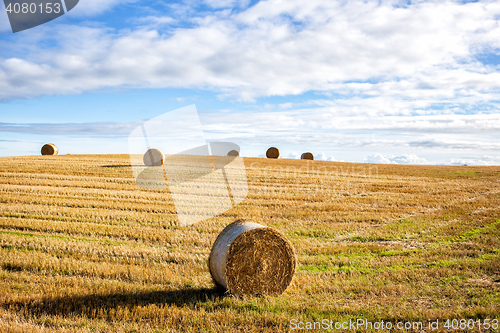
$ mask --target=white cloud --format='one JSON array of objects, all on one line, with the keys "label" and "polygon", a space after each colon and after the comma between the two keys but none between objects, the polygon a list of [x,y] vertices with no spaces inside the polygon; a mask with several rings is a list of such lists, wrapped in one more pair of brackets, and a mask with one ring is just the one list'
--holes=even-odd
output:
[{"label": "white cloud", "polygon": [[496,141],[496,137],[492,136],[489,141],[481,137],[479,132],[476,136],[472,134],[460,137],[439,136],[436,138],[431,137],[427,140],[419,140],[411,141],[406,144],[410,147],[415,147],[439,150],[447,149],[448,150],[483,150],[500,151],[500,142]]},{"label": "white cloud", "polygon": [[290,109],[294,107],[293,103],[289,102],[285,103],[282,103],[278,105],[278,108],[281,109]]},{"label": "white cloud", "polygon": [[115,6],[130,3],[136,2],[139,0],[81,0],[78,4],[70,13],[75,16],[91,16],[99,14],[108,10]]},{"label": "white cloud", "polygon": [[[222,96],[248,100],[263,96],[298,94],[313,90],[368,97],[367,105],[388,106],[386,112],[411,112],[419,100],[424,99],[428,104],[457,99],[462,103],[499,100],[500,76],[497,69],[485,66],[475,60],[475,53],[499,46],[500,27],[495,15],[500,15],[500,4],[491,2],[461,4],[452,2],[423,2],[399,8],[390,2],[361,1],[337,2],[291,0],[287,1],[270,0],[261,2],[239,13],[209,14],[202,18],[192,18],[195,28],[180,28],[165,34],[143,28],[115,33],[100,29],[69,27],[57,35],[60,47],[30,54],[25,58],[0,61],[0,99],[36,96],[46,94],[75,93],[112,86],[203,88],[220,91]],[[86,0],[74,9],[87,16],[117,5],[118,1]],[[206,2],[213,7],[232,6],[232,1],[215,0]],[[347,98],[347,103],[366,105],[357,99]],[[379,83],[358,83],[373,79]]]},{"label": "white cloud", "polygon": [[141,17],[135,20],[139,25],[143,25],[148,28],[152,29],[159,26],[171,24],[179,22],[177,20],[172,18],[173,17],[165,16],[144,16],[146,17]]},{"label": "white cloud", "polygon": [[489,166],[499,166],[500,164],[500,156],[491,156],[485,155],[481,157],[474,156],[472,157],[455,158],[450,160],[447,164],[458,165],[466,165]]},{"label": "white cloud", "polygon": [[314,159],[316,160],[327,161],[336,161],[336,159],[332,156],[328,156],[324,153],[321,153],[317,155],[314,155]]},{"label": "white cloud", "polygon": [[250,0],[204,0],[203,2],[209,6],[213,8],[228,8],[237,6],[240,7],[247,7],[250,2]]},{"label": "white cloud", "polygon": [[390,164],[432,164],[424,158],[421,158],[414,154],[404,154],[399,156],[391,155],[385,155],[378,153],[376,153],[365,157],[364,162],[367,163]]},{"label": "white cloud", "polygon": [[383,155],[379,153],[376,153],[369,156],[366,156],[364,160],[365,163],[369,163],[386,164],[395,164],[397,163],[391,160],[391,156],[388,157]]},{"label": "white cloud", "polygon": [[315,156],[314,156],[316,160],[326,160],[327,158],[326,154],[325,153],[321,153],[319,154]]},{"label": "white cloud", "polygon": [[350,116],[341,116],[342,108],[329,108],[271,111],[263,110],[253,113],[250,118],[245,111],[214,114],[202,119],[206,132],[224,133],[234,140],[247,140],[263,144],[267,142],[279,142],[293,146],[301,146],[322,149],[318,147],[329,147],[333,149],[346,148],[353,150],[369,149],[377,151],[382,148],[396,150],[401,154],[408,150],[421,152],[421,150],[434,151],[444,150],[451,151],[470,150],[487,152],[500,150],[498,135],[500,128],[500,114],[455,115],[395,116],[356,116],[354,111],[346,107],[343,114],[354,114]]},{"label": "white cloud", "polygon": [[421,158],[414,154],[404,154],[400,156],[396,156],[390,159],[392,160],[399,164],[429,164],[431,163],[424,158]]}]

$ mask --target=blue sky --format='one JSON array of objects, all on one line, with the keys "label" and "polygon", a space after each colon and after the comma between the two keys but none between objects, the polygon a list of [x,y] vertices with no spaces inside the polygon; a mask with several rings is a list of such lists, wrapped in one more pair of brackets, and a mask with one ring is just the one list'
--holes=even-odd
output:
[{"label": "blue sky", "polygon": [[228,140],[241,146],[243,156],[261,156],[270,145],[279,146],[283,157],[296,158],[303,152],[312,151],[317,158],[342,161],[390,163],[500,165],[500,3],[496,1],[308,1],[298,0],[242,1],[220,0],[188,1],[150,1],[80,0],[78,6],[60,18],[29,30],[12,34],[4,6],[0,4],[0,156],[38,155],[43,143],[54,142],[62,154],[127,153],[127,136],[137,124],[171,110],[196,104],[208,140]]}]

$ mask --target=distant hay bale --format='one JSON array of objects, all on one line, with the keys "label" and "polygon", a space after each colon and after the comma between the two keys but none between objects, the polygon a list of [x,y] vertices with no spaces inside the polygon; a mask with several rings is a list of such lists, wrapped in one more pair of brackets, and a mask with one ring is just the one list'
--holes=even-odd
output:
[{"label": "distant hay bale", "polygon": [[151,148],[145,153],[143,157],[143,161],[146,166],[159,166],[163,165],[165,158],[164,154],[158,149],[154,148]]},{"label": "distant hay bale", "polygon": [[53,144],[46,144],[42,147],[41,152],[41,154],[44,155],[57,155],[58,153],[58,147]]},{"label": "distant hay bale", "polygon": [[280,153],[278,148],[274,147],[270,147],[267,151],[266,153],[266,157],[268,158],[277,159],[279,157]]},{"label": "distant hay bale", "polygon": [[239,152],[236,150],[232,150],[228,152],[227,156],[236,157],[240,156],[239,155]]},{"label": "distant hay bale", "polygon": [[297,261],[295,251],[289,240],[275,229],[258,224],[239,220],[227,226],[219,235],[213,245],[209,259],[209,270],[216,285],[227,290],[236,296],[251,295],[281,295],[290,284],[296,269]]},{"label": "distant hay bale", "polygon": [[308,152],[305,153],[304,153],[301,155],[301,159],[314,160],[314,157],[312,153]]}]

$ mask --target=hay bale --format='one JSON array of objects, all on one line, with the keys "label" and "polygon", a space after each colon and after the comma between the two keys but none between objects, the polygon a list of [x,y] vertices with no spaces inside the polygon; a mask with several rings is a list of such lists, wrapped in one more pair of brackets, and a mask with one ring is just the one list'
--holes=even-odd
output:
[{"label": "hay bale", "polygon": [[255,223],[239,220],[227,226],[219,235],[213,245],[209,259],[209,269],[215,283],[218,287],[223,288],[237,296],[250,295],[281,295],[291,283],[296,268],[297,262],[295,251],[291,243],[280,233],[274,229]]},{"label": "hay bale", "polygon": [[305,153],[304,153],[301,155],[301,159],[314,160],[314,157],[312,153],[308,152]]},{"label": "hay bale", "polygon": [[274,147],[270,147],[267,151],[266,153],[266,157],[268,158],[277,159],[279,157],[280,153],[278,148]]},{"label": "hay bale", "polygon": [[145,153],[143,157],[143,161],[146,166],[159,166],[163,165],[165,158],[164,154],[158,149],[154,148],[151,148]]},{"label": "hay bale", "polygon": [[41,149],[41,154],[43,155],[47,155],[51,156],[59,154],[58,153],[58,147],[53,144],[45,144]]},{"label": "hay bale", "polygon": [[239,156],[239,152],[236,150],[232,150],[228,152],[227,156],[233,157],[237,157]]}]

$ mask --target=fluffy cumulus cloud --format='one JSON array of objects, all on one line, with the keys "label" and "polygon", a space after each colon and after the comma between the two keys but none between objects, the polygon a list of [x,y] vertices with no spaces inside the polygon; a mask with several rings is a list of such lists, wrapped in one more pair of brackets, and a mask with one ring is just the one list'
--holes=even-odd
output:
[{"label": "fluffy cumulus cloud", "polygon": [[[394,109],[410,112],[417,107],[415,99],[430,104],[459,98],[463,103],[477,103],[499,99],[500,76],[496,66],[484,64],[476,58],[479,54],[497,52],[500,48],[499,3],[488,1],[462,4],[458,2],[420,2],[400,7],[397,1],[355,1],[341,2],[314,0],[310,1],[292,0],[284,2],[277,0],[262,1],[251,7],[236,11],[224,9],[236,5],[232,0],[206,0],[207,5],[217,9],[201,17],[196,16],[187,17],[190,26],[164,30],[139,26],[117,31],[93,26],[69,26],[56,32],[57,48],[48,48],[40,43],[28,56],[0,59],[0,99],[50,94],[73,93],[113,86],[158,87],[194,87],[219,91],[222,96],[245,100],[250,100],[264,96],[300,94],[311,90],[365,98],[379,97],[369,105],[385,105],[387,113]],[[118,1],[84,1],[77,7],[82,14],[105,10]],[[349,103],[358,103],[359,99],[349,99]],[[160,16],[155,22],[166,22]],[[149,15],[149,20],[155,21],[154,16]]]},{"label": "fluffy cumulus cloud", "polygon": [[251,2],[248,0],[204,0],[203,3],[213,8],[229,8],[238,6],[241,7],[246,7]]},{"label": "fluffy cumulus cloud", "polygon": [[317,154],[314,158],[317,160],[328,161],[336,161],[336,159],[332,156],[328,156],[324,153],[319,153],[321,154]]},{"label": "fluffy cumulus cloud", "polygon": [[367,163],[391,164],[429,164],[431,163],[424,158],[421,158],[414,154],[404,154],[399,156],[391,155],[385,155],[378,153],[376,153],[365,157],[364,162]]},{"label": "fluffy cumulus cloud", "polygon": [[378,153],[376,153],[369,156],[365,157],[364,162],[366,163],[370,163],[389,164],[396,164],[396,162],[392,161],[391,161],[390,157],[384,156],[385,155]]}]

